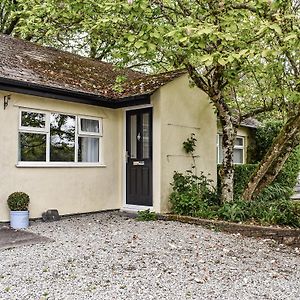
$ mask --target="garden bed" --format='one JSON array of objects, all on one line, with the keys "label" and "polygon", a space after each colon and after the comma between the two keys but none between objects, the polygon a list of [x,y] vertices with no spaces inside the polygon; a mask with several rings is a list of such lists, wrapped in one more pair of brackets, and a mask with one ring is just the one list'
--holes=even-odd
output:
[{"label": "garden bed", "polygon": [[240,234],[244,236],[258,238],[267,239],[271,239],[275,240],[279,243],[294,247],[300,247],[300,229],[294,229],[286,227],[275,227],[252,225],[245,224],[226,222],[226,221],[202,219],[188,216],[184,216],[169,214],[164,214],[162,219],[169,221],[176,221],[184,223],[195,224],[203,226],[208,228],[225,232],[230,233]]}]

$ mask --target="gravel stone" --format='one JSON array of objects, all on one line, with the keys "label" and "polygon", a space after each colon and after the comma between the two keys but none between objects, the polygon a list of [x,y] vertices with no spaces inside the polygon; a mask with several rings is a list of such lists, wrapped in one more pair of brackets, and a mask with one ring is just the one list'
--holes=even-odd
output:
[{"label": "gravel stone", "polygon": [[289,248],[270,241],[254,239],[212,231],[199,226],[174,222],[159,221],[151,222],[138,222],[116,212],[108,212],[79,217],[64,218],[57,222],[51,223],[33,222],[29,230],[55,240],[55,242],[2,250],[0,254],[0,300],[32,300],[61,299],[65,300],[104,299],[135,299],[139,300],[162,299],[172,300],[181,299],[283,299],[293,300],[300,299],[300,249]]}]

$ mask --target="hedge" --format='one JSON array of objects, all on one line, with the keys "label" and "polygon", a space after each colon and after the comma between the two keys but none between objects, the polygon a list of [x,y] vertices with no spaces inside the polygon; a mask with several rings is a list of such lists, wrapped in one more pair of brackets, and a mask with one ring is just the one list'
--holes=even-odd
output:
[{"label": "hedge", "polygon": [[[297,182],[298,175],[300,171],[300,151],[299,147],[290,157],[285,164],[283,168],[277,177],[272,184],[263,190],[259,197],[260,199],[267,200],[288,200],[292,195],[294,191],[294,188]],[[248,181],[250,177],[257,167],[257,164],[245,164],[241,165],[235,165],[234,186],[234,195],[235,199],[240,198]],[[218,174],[218,191],[220,184],[220,179]],[[218,169],[219,171],[220,166],[219,164]]]}]

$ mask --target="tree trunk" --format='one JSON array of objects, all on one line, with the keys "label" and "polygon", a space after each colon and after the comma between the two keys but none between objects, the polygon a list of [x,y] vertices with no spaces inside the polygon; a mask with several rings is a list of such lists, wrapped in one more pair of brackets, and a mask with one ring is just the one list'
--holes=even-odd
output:
[{"label": "tree trunk", "polygon": [[273,163],[269,170],[262,179],[258,185],[255,191],[254,190],[253,198],[256,198],[262,191],[265,188],[269,185],[275,180],[279,173],[282,169],[285,163],[292,153],[293,151],[299,144],[300,143],[299,134],[293,138],[291,138],[289,142],[287,144],[285,148]]},{"label": "tree trunk", "polygon": [[295,116],[291,117],[282,129],[276,138],[271,147],[266,154],[253,175],[252,175],[244,192],[243,195],[244,200],[250,201],[259,195],[260,192],[268,185],[273,182],[282,168],[284,164],[290,155],[293,149],[299,144],[300,126],[300,112]]},{"label": "tree trunk", "polygon": [[185,64],[186,67],[192,80],[193,80],[197,87],[207,93],[217,112],[221,124],[222,130],[223,161],[221,171],[220,169],[221,191],[220,199],[221,198],[221,203],[233,201],[234,197],[233,190],[234,169],[233,162],[233,153],[235,140],[237,132],[237,126],[235,121],[232,117],[230,108],[228,106],[222,93],[226,84],[224,84],[223,79],[224,68],[221,66],[216,67],[210,76],[211,76],[207,82],[201,77],[193,66],[189,64]]},{"label": "tree trunk", "polygon": [[223,161],[222,166],[220,171],[221,201],[222,203],[229,202],[234,200],[233,185],[234,187],[234,173],[233,156],[235,140],[236,139],[237,129],[233,121],[229,110],[228,110],[226,105],[223,105],[223,100],[219,101],[215,99],[212,99],[217,107],[218,109],[218,114],[222,129],[222,139],[223,157]]}]

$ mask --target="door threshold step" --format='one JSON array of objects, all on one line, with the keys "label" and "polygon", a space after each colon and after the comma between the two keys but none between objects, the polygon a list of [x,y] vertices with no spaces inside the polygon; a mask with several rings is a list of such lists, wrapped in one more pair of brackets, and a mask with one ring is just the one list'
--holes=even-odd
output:
[{"label": "door threshold step", "polygon": [[132,213],[136,214],[140,211],[144,211],[149,209],[152,213],[154,211],[153,208],[154,207],[146,207],[139,206],[135,207],[125,207],[120,209],[120,212]]}]

